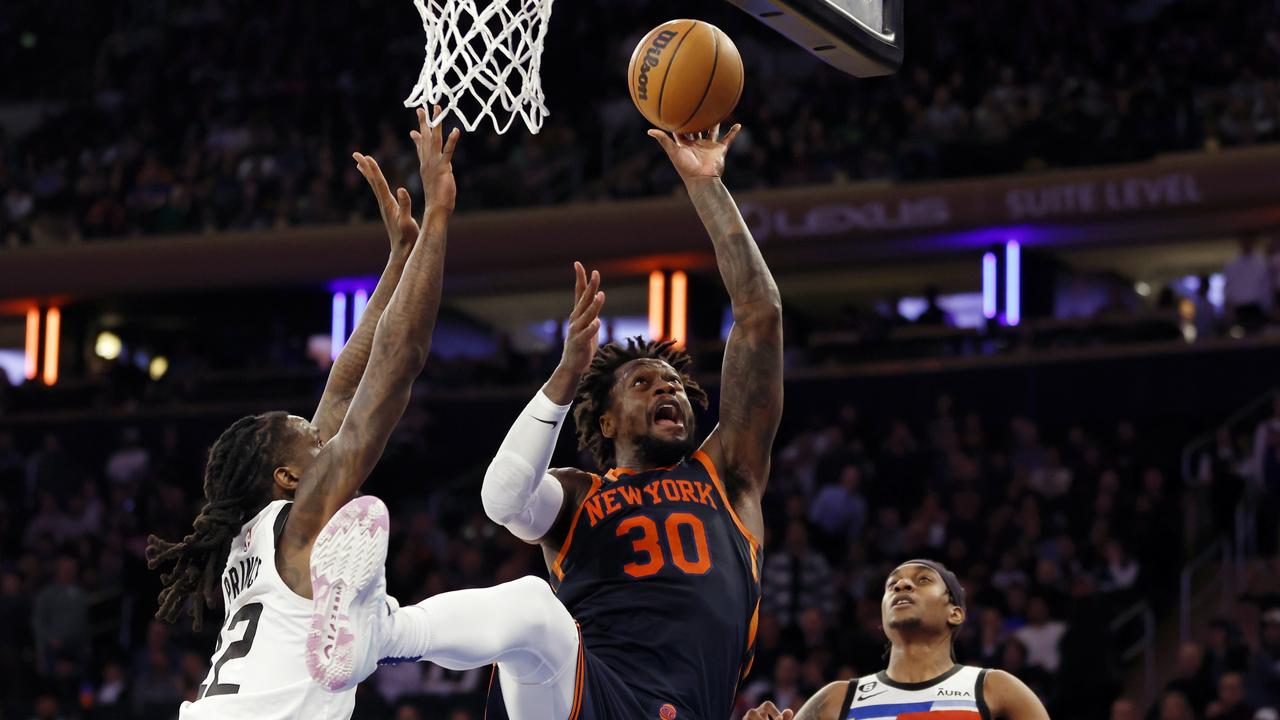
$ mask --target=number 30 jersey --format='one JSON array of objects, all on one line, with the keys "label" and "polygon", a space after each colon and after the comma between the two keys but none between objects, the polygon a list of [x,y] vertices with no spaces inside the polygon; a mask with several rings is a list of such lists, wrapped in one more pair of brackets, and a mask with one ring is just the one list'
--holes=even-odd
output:
[{"label": "number 30 jersey", "polygon": [[609,667],[658,716],[680,720],[719,720],[729,716],[738,683],[748,673],[752,661],[760,597],[761,547],[737,518],[712,460],[702,450],[672,468],[636,472],[617,468],[603,477],[593,477],[592,486],[577,509],[567,535],[551,568],[551,580],[559,597],[581,627],[584,649]]},{"label": "number 30 jersey", "polygon": [[221,582],[226,615],[211,661],[211,670],[200,687],[195,701],[182,703],[179,720],[283,720],[290,717],[311,720],[347,720],[354,710],[355,689],[337,695],[326,691],[312,681],[305,662],[305,647],[312,614],[312,601],[296,594],[280,579],[275,562],[276,541],[284,527],[291,504],[283,500],[269,503],[258,515],[246,522],[232,544]]}]

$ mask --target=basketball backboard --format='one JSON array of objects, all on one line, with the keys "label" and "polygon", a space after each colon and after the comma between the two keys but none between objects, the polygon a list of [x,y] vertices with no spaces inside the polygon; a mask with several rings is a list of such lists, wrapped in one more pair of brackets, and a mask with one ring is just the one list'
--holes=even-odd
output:
[{"label": "basketball backboard", "polygon": [[902,0],[728,0],[775,29],[822,60],[845,72],[858,77],[883,76],[894,72],[901,66],[904,45],[902,7]]}]

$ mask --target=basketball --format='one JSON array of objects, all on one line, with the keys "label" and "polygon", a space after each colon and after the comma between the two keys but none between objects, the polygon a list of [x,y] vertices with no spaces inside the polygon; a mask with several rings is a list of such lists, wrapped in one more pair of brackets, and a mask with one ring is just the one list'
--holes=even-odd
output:
[{"label": "basketball", "polygon": [[707,130],[726,119],[735,108],[741,96],[744,83],[744,70],[740,54],[732,40],[716,26],[698,20],[680,19],[664,23],[647,34],[634,51],[629,65],[628,80],[631,96],[637,107],[650,123],[665,131],[686,134]]}]

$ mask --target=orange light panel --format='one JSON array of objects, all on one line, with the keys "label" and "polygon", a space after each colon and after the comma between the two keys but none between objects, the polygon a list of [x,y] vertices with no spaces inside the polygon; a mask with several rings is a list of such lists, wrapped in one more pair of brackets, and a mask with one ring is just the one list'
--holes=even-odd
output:
[{"label": "orange light panel", "polygon": [[675,340],[678,347],[684,347],[687,339],[688,287],[688,279],[686,273],[682,271],[675,271],[671,279],[671,337]]},{"label": "orange light panel", "polygon": [[664,338],[665,302],[665,277],[663,271],[654,271],[650,273],[649,284],[649,331],[650,339],[659,340]]},{"label": "orange light panel", "polygon": [[38,309],[33,307],[28,310],[26,316],[25,363],[25,376],[28,381],[36,379],[38,372],[39,328],[40,314]]},{"label": "orange light panel", "polygon": [[60,317],[60,309],[52,308],[47,311],[45,327],[45,346],[43,380],[46,385],[53,385],[57,382],[58,376]]}]

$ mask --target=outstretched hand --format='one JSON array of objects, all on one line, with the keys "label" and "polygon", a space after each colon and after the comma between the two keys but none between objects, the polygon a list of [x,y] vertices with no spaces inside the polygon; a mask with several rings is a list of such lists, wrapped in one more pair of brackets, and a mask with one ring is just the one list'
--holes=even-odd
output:
[{"label": "outstretched hand", "polygon": [[[452,159],[461,132],[456,128],[451,131],[446,142],[442,122],[432,127],[428,121],[426,111],[420,107],[417,111],[419,129],[409,132],[416,145],[420,166],[420,173],[427,206],[427,218],[438,212],[447,217],[454,210],[456,199],[456,185],[452,171]],[[433,118],[437,120],[442,116],[442,109],[435,105]]]},{"label": "outstretched hand", "polygon": [[352,156],[355,160],[359,171],[369,184],[376,196],[381,216],[387,231],[391,244],[392,253],[407,256],[417,239],[420,228],[412,213],[412,201],[409,192],[401,186],[392,194],[386,179],[374,157],[355,152]]},{"label": "outstretched hand", "polygon": [[682,179],[687,183],[703,179],[714,179],[723,177],[726,153],[742,128],[741,124],[736,124],[721,138],[719,125],[706,132],[696,135],[680,135],[655,129],[648,130],[648,135],[656,139],[665,151]]},{"label": "outstretched hand", "polygon": [[598,347],[598,335],[601,324],[599,316],[605,300],[605,294],[599,291],[601,280],[599,272],[593,270],[588,278],[584,266],[579,262],[575,262],[574,266],[576,278],[574,307],[570,315],[560,366],[566,370],[579,375],[585,373],[589,368]]},{"label": "outstretched hand", "polygon": [[780,710],[771,702],[766,701],[764,704],[757,708],[748,711],[744,716],[743,720],[793,720],[795,713],[791,709]]}]

